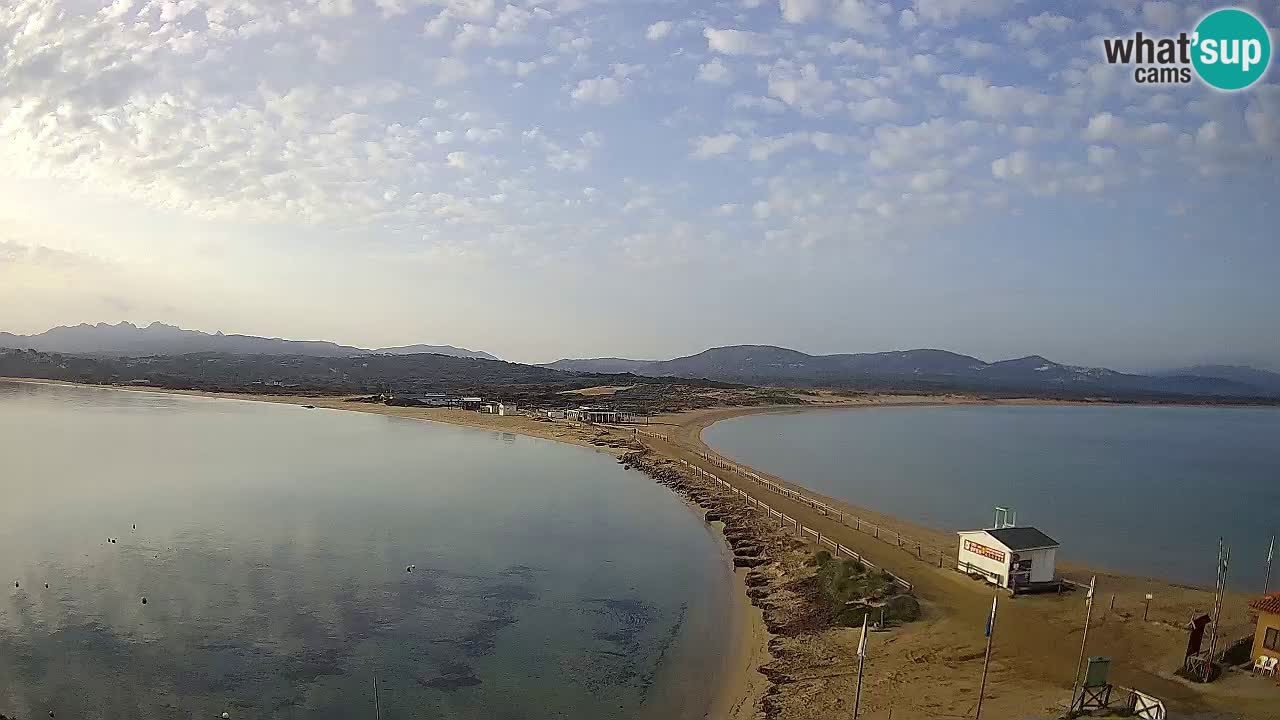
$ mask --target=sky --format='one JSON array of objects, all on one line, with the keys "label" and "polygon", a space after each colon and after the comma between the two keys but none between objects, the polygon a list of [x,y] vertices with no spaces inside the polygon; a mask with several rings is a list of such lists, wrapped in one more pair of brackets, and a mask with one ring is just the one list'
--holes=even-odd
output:
[{"label": "sky", "polygon": [[[1101,38],[1189,31],[1214,4],[1160,1],[872,0],[512,0],[6,0],[0,13],[0,329],[28,334],[63,324],[128,321],[362,345],[454,344],[525,362],[596,356],[667,358],[731,343],[776,344],[816,353],[938,347],[993,360],[1039,353],[1057,361],[1134,370],[1223,361],[1280,370],[1280,70],[1245,90],[1225,94],[1200,83],[1146,86],[1104,59]],[[1275,42],[1280,15],[1275,3],[1242,2],[1265,21]]]}]

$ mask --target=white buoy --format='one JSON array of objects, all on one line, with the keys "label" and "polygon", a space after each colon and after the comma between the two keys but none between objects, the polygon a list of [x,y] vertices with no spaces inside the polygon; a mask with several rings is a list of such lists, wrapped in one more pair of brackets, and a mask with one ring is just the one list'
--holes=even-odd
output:
[{"label": "white buoy", "polygon": [[222,720],[227,720],[231,717],[230,716],[229,712],[223,712],[221,716]]}]

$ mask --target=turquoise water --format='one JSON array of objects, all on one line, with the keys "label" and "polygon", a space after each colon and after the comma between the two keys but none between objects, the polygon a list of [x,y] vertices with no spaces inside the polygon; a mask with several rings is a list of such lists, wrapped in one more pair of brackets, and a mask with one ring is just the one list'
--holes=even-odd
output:
[{"label": "turquoise water", "polygon": [[1269,536],[1280,529],[1280,408],[1102,407],[1098,406],[955,406],[947,407],[893,407],[748,416],[717,423],[704,431],[704,441],[725,455],[830,495],[944,530],[990,527],[996,504],[1017,508],[1019,523],[1036,525],[1063,544],[1061,558],[1128,573],[1213,585],[1218,536],[1233,546],[1228,586],[1238,590],[1261,590]]},{"label": "turquoise water", "polygon": [[[374,718],[373,676],[377,676],[382,718],[566,718],[701,717],[707,676],[721,667],[722,609],[731,579],[718,538],[670,492],[597,452],[524,437],[342,411],[85,388],[0,383],[0,713],[13,717],[105,718],[216,717],[225,711],[235,718]],[[671,678],[674,658],[702,684],[692,692]]]}]

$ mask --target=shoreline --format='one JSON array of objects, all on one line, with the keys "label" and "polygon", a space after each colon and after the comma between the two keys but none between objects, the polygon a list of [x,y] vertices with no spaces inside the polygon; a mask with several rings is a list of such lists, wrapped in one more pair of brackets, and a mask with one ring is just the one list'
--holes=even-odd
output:
[{"label": "shoreline", "polygon": [[[1241,710],[1228,683],[1194,686],[1166,671],[1175,666],[1185,618],[1203,608],[1207,593],[1158,579],[1134,577],[1099,571],[1101,597],[1111,596],[1111,606],[1096,613],[1091,626],[1107,626],[1113,637],[1090,638],[1090,654],[1112,654],[1134,663],[1129,667],[1113,667],[1115,681],[1154,692],[1182,711]],[[1024,713],[1036,704],[1050,714],[1063,708],[1071,671],[1047,648],[1078,642],[1081,623],[1075,618],[1083,601],[1068,594],[1039,608],[1040,599],[1012,604],[1002,617],[1015,624],[1017,639],[1004,632],[1011,656],[1000,660],[989,687],[999,698],[991,706]],[[918,563],[914,555],[855,534],[845,539],[846,544],[914,582],[928,619],[895,633],[911,658],[972,646],[970,620],[990,608],[990,595],[953,571],[939,570]],[[487,415],[467,411],[401,407],[349,402],[339,397],[269,396],[94,385],[32,379],[13,379],[17,381],[299,405],[409,418],[517,434],[587,447],[620,457],[636,447],[630,427],[616,428]],[[781,664],[773,646],[776,638],[762,628],[761,611],[750,604],[742,571],[736,571],[730,599],[732,642],[707,706],[709,718],[753,718],[764,697],[775,706],[785,704],[788,686],[772,685],[763,673],[765,664]],[[709,450],[700,433],[713,423],[745,415],[885,407],[971,405],[1100,405],[1094,402],[977,399],[943,396],[879,396],[816,402],[804,406],[716,407],[658,416],[646,428],[669,434],[670,444],[645,439],[641,445],[663,459],[699,461],[696,452]],[[961,652],[956,658],[918,678],[919,687],[903,694],[913,683],[901,682],[891,688],[866,688],[870,701],[891,701],[890,707],[959,711],[976,688],[968,687],[966,676],[942,681],[936,675],[971,665],[980,654]],[[772,480],[918,539],[953,538],[951,534],[827,497],[782,478],[760,473]],[[1141,615],[1141,597],[1154,591],[1161,600],[1161,612],[1150,623],[1133,621],[1132,607]],[[820,530],[828,520],[798,505],[788,511]],[[758,495],[760,488],[732,472],[716,470],[735,485]],[[1251,697],[1244,717],[1267,717],[1253,714],[1270,701]],[[1237,612],[1230,617],[1223,608],[1227,635],[1244,620]],[[918,672],[911,659],[906,666],[888,671],[907,676]],[[1066,575],[1077,575],[1087,568],[1060,562]],[[833,643],[846,645],[851,639],[835,631]],[[776,717],[824,717],[796,711]],[[926,702],[917,696],[940,694],[943,698]],[[768,501],[786,507],[785,501],[770,495]],[[874,665],[898,664],[877,657]],[[1246,596],[1229,592],[1232,603]]]}]

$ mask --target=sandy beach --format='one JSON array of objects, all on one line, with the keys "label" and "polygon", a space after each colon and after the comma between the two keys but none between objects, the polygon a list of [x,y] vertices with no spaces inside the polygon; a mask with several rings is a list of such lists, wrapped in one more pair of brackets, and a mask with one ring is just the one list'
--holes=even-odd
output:
[{"label": "sandy beach", "polygon": [[[874,636],[863,689],[863,717],[931,718],[972,716],[984,648],[983,624],[993,596],[990,587],[834,521],[808,506],[771,493],[769,504],[911,581],[924,609],[923,620]],[[1245,718],[1272,718],[1280,688],[1234,673],[1211,685],[1196,685],[1174,675],[1186,641],[1185,622],[1211,605],[1211,592],[1154,579],[1125,576],[1072,563],[1069,557],[1058,564],[1064,575],[1081,582],[1098,575],[1098,598],[1090,627],[1089,654],[1113,657],[1112,682],[1160,696],[1172,711],[1184,714],[1229,712]],[[857,632],[844,628],[830,628],[808,637],[772,637],[747,598],[740,569],[732,598],[728,599],[734,636],[707,717],[738,719],[767,717],[760,705],[769,694],[769,718],[820,718],[848,716],[855,677]],[[1066,709],[1083,626],[1083,592],[1002,600],[999,633],[983,711],[994,717],[1056,717]],[[680,460],[716,473],[736,487],[763,498],[766,491],[751,480],[708,464],[697,453],[707,451],[701,432],[715,422],[748,413],[804,411],[798,407],[716,408],[653,418],[645,429],[667,435],[670,442],[633,435],[632,428],[613,428],[523,416],[503,417],[458,410],[394,407],[335,398],[182,393],[233,399],[285,403],[434,421],[565,442],[620,456],[643,444],[659,457]],[[955,537],[948,529],[930,528],[818,494],[762,472],[764,477],[914,540],[937,553],[954,547]],[[818,396],[811,407],[874,407],[906,405],[993,403],[956,396]],[[1245,608],[1251,596],[1231,593],[1224,606],[1221,636],[1228,641],[1247,634],[1251,627]],[[1147,622],[1141,620],[1144,594],[1160,597]],[[769,678],[787,677],[785,684]]]}]

